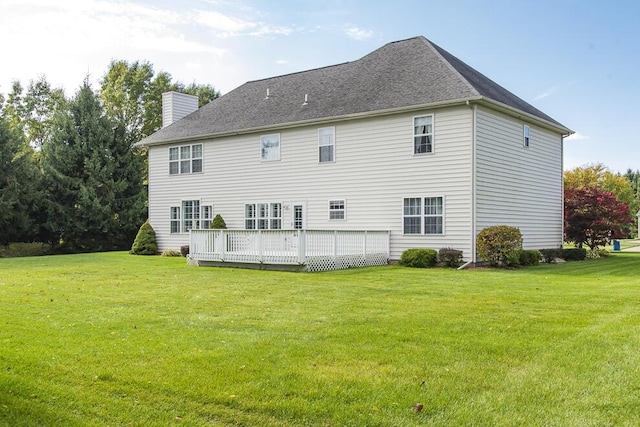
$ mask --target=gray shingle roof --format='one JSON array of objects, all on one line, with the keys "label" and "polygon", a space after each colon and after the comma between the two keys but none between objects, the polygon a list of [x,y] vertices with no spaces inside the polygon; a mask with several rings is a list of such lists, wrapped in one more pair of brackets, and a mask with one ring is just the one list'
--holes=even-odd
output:
[{"label": "gray shingle roof", "polygon": [[[248,82],[206,105],[195,112],[147,137],[141,144],[152,144],[247,131],[252,129],[277,127],[302,122],[318,121],[352,115],[465,100],[489,99],[522,111],[565,129],[561,124],[489,79],[422,36],[389,43],[356,61],[280,76]],[[307,105],[303,105],[305,94],[309,96]],[[270,96],[265,100],[268,88]]]}]

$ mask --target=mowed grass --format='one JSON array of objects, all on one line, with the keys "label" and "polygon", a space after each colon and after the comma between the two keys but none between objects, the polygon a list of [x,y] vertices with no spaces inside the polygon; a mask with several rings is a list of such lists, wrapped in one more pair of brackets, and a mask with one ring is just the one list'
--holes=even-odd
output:
[{"label": "mowed grass", "polygon": [[[95,426],[241,425],[248,426],[400,426],[423,425],[578,426],[640,425],[640,254],[620,253],[605,259],[511,270],[419,270],[392,266],[312,274],[187,267],[184,258],[136,257],[121,252],[24,258],[0,259],[0,425]],[[415,404],[424,405],[420,413],[413,409]]]}]

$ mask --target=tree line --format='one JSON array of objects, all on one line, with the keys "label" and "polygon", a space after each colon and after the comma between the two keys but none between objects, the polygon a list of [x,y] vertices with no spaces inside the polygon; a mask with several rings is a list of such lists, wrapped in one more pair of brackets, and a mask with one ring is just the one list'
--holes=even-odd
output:
[{"label": "tree line", "polygon": [[10,93],[0,96],[0,244],[7,246],[12,242],[43,242],[49,244],[52,252],[81,252],[129,249],[140,225],[147,219],[146,153],[133,145],[161,127],[161,93],[172,90],[198,95],[201,106],[218,97],[220,93],[210,84],[185,84],[173,80],[168,72],[155,72],[150,62],[130,61],[112,61],[102,79],[98,90],[94,90],[86,77],[73,97],[66,97],[62,88],[54,88],[43,76],[24,87],[19,81],[13,82]]}]

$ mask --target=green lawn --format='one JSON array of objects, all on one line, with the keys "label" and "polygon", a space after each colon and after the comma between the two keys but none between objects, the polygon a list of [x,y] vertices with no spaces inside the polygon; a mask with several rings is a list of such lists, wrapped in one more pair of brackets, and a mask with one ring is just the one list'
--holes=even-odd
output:
[{"label": "green lawn", "polygon": [[[138,257],[122,253],[91,254],[0,259],[0,425],[15,426],[107,426],[230,425],[255,426],[405,426],[418,425],[583,426],[640,425],[640,253],[620,253],[604,259],[510,270],[420,270],[391,266],[312,274],[187,267],[184,258]],[[420,413],[412,409],[417,403],[424,405]]]}]

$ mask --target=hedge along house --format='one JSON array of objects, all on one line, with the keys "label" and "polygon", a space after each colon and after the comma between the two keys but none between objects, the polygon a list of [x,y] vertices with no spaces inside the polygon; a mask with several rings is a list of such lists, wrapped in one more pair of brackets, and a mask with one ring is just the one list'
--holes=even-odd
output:
[{"label": "hedge along house", "polygon": [[[160,251],[189,243],[190,230],[207,229],[214,214],[221,214],[231,230],[372,230],[388,233],[388,258],[397,260],[405,249],[419,247],[438,249],[448,247],[462,250],[466,261],[476,260],[476,234],[485,227],[504,223],[521,229],[526,249],[561,247],[563,238],[563,138],[573,132],[422,36],[390,43],[356,61],[246,83],[139,142],[149,150],[149,219],[157,234]],[[180,104],[181,94],[174,94],[173,106]]]}]

